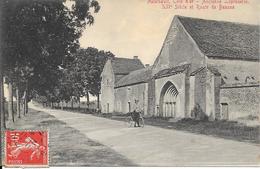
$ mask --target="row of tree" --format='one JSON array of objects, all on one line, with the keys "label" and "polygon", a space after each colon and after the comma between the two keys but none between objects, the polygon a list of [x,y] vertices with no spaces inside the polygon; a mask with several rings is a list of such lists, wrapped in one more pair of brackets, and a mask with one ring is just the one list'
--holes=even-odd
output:
[{"label": "row of tree", "polygon": [[[109,52],[100,51],[94,48],[80,49],[79,39],[86,26],[94,23],[94,19],[93,15],[90,11],[98,12],[101,9],[99,3],[95,0],[72,0],[72,7],[68,6],[66,0],[3,0],[1,2],[1,41],[0,94],[1,127],[5,128],[6,117],[12,122],[16,121],[13,111],[11,109],[7,117],[4,111],[4,101],[3,78],[4,76],[9,87],[9,93],[11,96],[16,92],[17,106],[22,98],[23,100],[24,113],[28,111],[27,102],[33,98],[39,101],[51,102],[66,101],[91,94],[98,96],[100,88],[100,73],[106,59],[114,56]],[[12,109],[12,102],[8,108]],[[20,115],[20,108],[16,112]]]},{"label": "row of tree", "polygon": [[92,47],[88,47],[87,49],[79,49],[75,55],[73,56],[74,60],[65,68],[60,68],[60,77],[57,83],[58,83],[53,90],[41,95],[38,93],[35,94],[34,100],[45,105],[49,105],[52,107],[53,104],[56,103],[55,105],[59,105],[60,108],[63,109],[63,103],[66,102],[66,103],[70,101],[72,105],[71,107],[73,108],[73,103],[74,101],[79,103],[80,106],[80,97],[87,97],[87,107],[88,109],[90,104],[89,99],[90,94],[97,97],[97,106],[99,106],[99,97],[101,85],[101,73],[103,69],[105,62],[109,59],[114,58],[114,54],[110,52],[106,52]]}]

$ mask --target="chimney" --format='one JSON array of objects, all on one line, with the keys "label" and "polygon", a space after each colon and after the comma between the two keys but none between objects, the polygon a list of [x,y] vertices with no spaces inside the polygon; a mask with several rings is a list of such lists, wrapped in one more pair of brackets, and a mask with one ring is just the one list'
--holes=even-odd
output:
[{"label": "chimney", "polygon": [[138,59],[138,56],[133,56],[133,59]]},{"label": "chimney", "polygon": [[145,64],[145,67],[149,67],[150,65],[149,64]]}]

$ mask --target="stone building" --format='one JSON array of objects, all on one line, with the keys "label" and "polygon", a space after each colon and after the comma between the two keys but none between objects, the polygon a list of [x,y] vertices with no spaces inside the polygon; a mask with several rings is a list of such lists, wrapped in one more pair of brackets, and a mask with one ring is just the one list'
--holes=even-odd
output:
[{"label": "stone building", "polygon": [[171,24],[158,56],[152,66],[144,66],[138,58],[131,59],[117,58],[112,60],[108,60],[102,73],[101,96],[101,105],[103,113],[108,112],[126,113],[133,110],[138,106],[142,108],[146,116],[157,116],[177,118],[194,117],[193,110],[195,106],[199,106],[203,113],[211,119],[228,119],[232,120],[241,117],[251,116],[259,116],[259,35],[259,26],[237,23],[201,19],[179,16],[175,16]]},{"label": "stone building", "polygon": [[144,68],[144,66],[138,58],[137,56],[133,56],[135,57],[133,59],[121,58],[115,58],[112,60],[108,60],[105,65],[103,69],[103,71],[101,75],[102,76],[101,91],[101,108],[103,112],[113,112],[117,109],[115,109],[116,105],[116,96],[118,96],[114,93],[116,92],[115,86],[116,88],[116,83],[123,77],[136,70]]}]

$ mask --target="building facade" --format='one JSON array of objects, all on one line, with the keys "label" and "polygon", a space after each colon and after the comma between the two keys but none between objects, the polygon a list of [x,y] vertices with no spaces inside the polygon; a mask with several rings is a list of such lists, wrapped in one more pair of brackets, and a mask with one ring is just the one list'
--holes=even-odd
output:
[{"label": "building facade", "polygon": [[229,22],[208,20],[179,16],[175,16],[171,24],[159,54],[152,66],[144,66],[138,58],[130,59],[116,58],[113,60],[108,60],[102,73],[101,98],[102,112],[126,113],[132,111],[137,107],[141,108],[146,116],[158,116],[176,118],[194,118],[194,109],[199,106],[204,115],[211,119],[226,119],[233,120],[241,117],[252,116],[259,116],[259,34],[259,26]]}]

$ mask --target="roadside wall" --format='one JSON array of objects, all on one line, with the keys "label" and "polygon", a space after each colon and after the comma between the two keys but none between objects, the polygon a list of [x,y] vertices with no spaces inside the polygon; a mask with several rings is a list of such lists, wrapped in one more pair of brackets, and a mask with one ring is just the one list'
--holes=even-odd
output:
[{"label": "roadside wall", "polygon": [[[141,83],[139,84],[126,86],[124,87],[120,87],[115,89],[115,112],[119,113],[123,113],[125,114],[129,112],[129,107],[131,112],[132,111],[135,110],[137,106],[144,111],[144,114],[147,115],[148,99],[148,83]],[[138,102],[136,105],[136,101]]]},{"label": "roadside wall", "polygon": [[258,116],[259,116],[259,97],[260,95],[259,86],[250,86],[252,87],[245,86],[243,87],[239,86],[241,87],[221,88],[220,93],[220,103],[227,103],[228,107],[229,120],[235,120],[240,117],[245,117],[249,115]]}]

